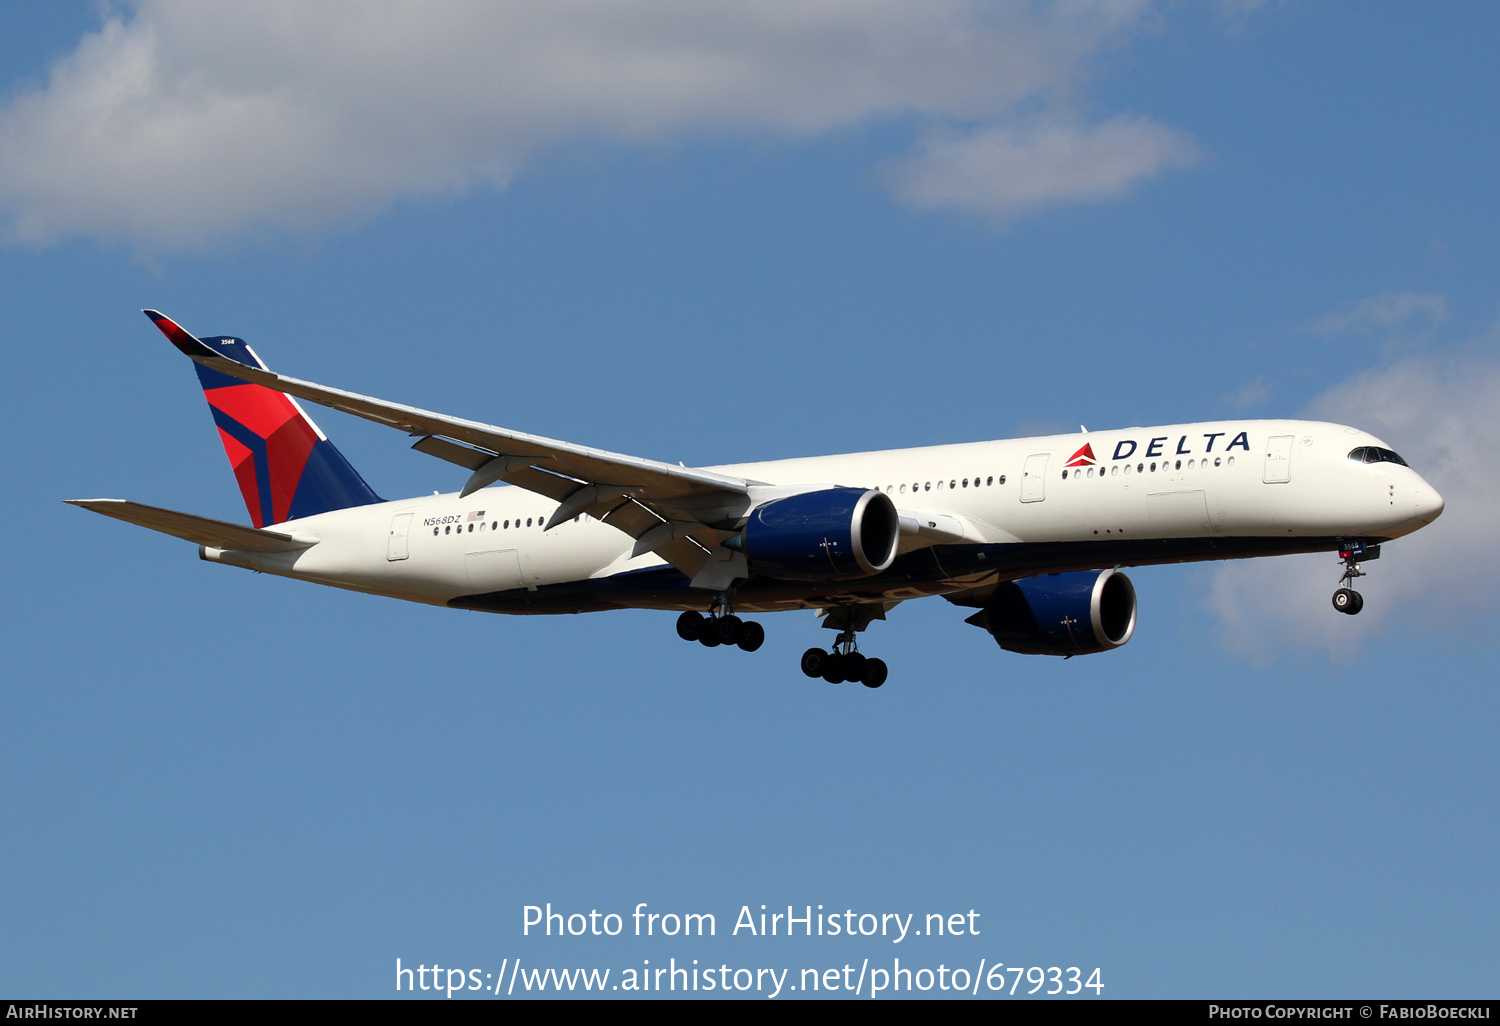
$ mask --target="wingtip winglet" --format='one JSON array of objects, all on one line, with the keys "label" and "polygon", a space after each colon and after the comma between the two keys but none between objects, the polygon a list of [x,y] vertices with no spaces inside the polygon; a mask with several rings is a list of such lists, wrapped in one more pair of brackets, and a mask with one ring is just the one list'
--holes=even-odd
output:
[{"label": "wingtip winglet", "polygon": [[141,310],[173,344],[179,350],[190,357],[212,355],[212,351],[203,343],[161,312],[148,308]]}]

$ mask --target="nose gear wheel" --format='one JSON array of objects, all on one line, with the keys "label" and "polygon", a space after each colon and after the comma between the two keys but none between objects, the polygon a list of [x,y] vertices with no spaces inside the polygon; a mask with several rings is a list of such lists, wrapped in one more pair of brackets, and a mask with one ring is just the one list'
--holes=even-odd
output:
[{"label": "nose gear wheel", "polygon": [[[1343,557],[1344,572],[1341,578],[1339,587],[1332,596],[1332,603],[1335,609],[1348,615],[1356,615],[1362,610],[1364,603],[1362,595],[1350,586],[1356,578],[1367,575],[1362,569],[1357,556],[1350,554]],[[1378,545],[1374,550],[1378,554]]]}]

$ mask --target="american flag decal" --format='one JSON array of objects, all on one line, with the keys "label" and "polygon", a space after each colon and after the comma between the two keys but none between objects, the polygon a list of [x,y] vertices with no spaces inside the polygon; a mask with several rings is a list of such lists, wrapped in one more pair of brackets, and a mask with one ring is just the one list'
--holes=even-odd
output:
[{"label": "american flag decal", "polygon": [[468,513],[467,520],[471,522],[484,519],[486,516],[486,511],[480,510],[482,511],[472,511]]}]

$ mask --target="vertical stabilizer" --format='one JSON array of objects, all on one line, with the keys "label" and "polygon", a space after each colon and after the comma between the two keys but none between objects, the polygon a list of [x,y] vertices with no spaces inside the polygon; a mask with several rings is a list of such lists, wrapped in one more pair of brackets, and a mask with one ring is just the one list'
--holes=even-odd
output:
[{"label": "vertical stabilizer", "polygon": [[[195,362],[195,368],[253,524],[259,528],[329,511],[382,501],[292,397],[257,384],[247,383]],[[149,310],[148,315],[178,348],[191,352],[183,343],[191,339],[214,354],[265,371],[265,365],[242,339],[222,335],[195,340],[168,318]]]}]

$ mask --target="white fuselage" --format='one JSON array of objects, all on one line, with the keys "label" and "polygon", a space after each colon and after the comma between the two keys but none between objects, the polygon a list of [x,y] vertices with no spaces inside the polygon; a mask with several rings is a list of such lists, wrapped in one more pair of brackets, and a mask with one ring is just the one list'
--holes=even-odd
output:
[{"label": "white fuselage", "polygon": [[[998,578],[1093,566],[1133,565],[1332,548],[1339,538],[1387,541],[1430,523],[1442,510],[1442,497],[1412,469],[1393,462],[1366,464],[1347,459],[1352,448],[1384,444],[1362,431],[1336,424],[1298,421],[1229,421],[1105,431],[739,464],[709,469],[769,486],[858,486],[887,492],[903,516],[933,530],[924,538],[903,536],[903,553],[934,545],[951,556],[969,546],[987,565],[956,557],[951,574],[932,570],[945,564],[939,556],[919,560],[922,573],[903,579],[903,559],[876,579],[773,589],[744,606],[769,610],[826,605],[843,589],[865,601],[951,592]],[[704,608],[703,596],[690,594],[680,579],[670,596],[651,588],[637,597],[613,586],[628,573],[669,567],[652,552],[631,559],[632,538],[586,515],[542,530],[557,503],[531,492],[502,484],[463,497],[449,493],[345,509],[290,522],[281,528],[319,543],[295,553],[246,553],[204,548],[205,559],[366,592],[428,603],[466,605],[465,597],[501,593],[544,595],[560,586],[607,582],[614,597],[600,604],[570,599],[495,607],[498,611],[553,612],[635,605],[665,608]]]}]

